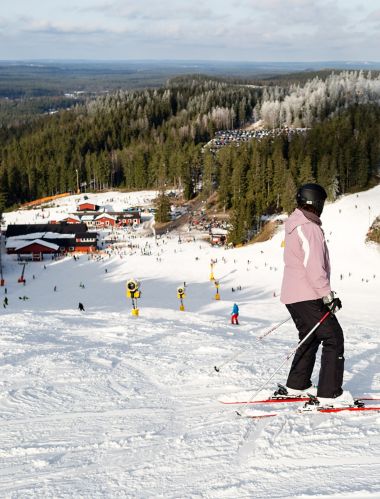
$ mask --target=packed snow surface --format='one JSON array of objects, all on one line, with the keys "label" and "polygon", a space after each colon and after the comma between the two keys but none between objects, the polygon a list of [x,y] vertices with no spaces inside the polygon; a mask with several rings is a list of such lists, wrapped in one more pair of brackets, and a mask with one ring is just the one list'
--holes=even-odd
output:
[{"label": "packed snow surface", "polygon": [[[282,225],[270,241],[231,250],[216,248],[186,232],[155,239],[139,232],[123,233],[114,251],[91,258],[84,256],[26,264],[26,286],[16,282],[23,269],[11,255],[3,255],[5,287],[0,288],[2,300],[7,296],[9,305],[1,310],[0,358],[0,497],[83,498],[112,497],[145,498],[258,498],[322,497],[353,498],[380,497],[380,413],[296,414],[297,403],[277,417],[255,420],[236,416],[236,406],[219,402],[248,400],[298,343],[295,327],[290,320],[259,342],[257,338],[289,315],[279,299],[282,271]],[[322,218],[333,267],[332,284],[344,304],[338,316],[345,333],[345,388],[355,395],[380,396],[380,253],[377,245],[365,243],[366,232],[375,217],[380,214],[380,186],[369,191],[344,197],[326,206]],[[7,213],[6,222],[27,223],[59,218],[74,210],[78,196],[57,201],[55,207]],[[151,192],[130,194],[110,193],[89,197],[91,201],[117,209],[148,202]],[[140,316],[131,316],[131,300],[125,297],[125,283],[133,277],[141,282]],[[271,393],[277,382],[286,382],[288,363],[262,393]],[[220,284],[220,301],[215,300],[216,287],[210,279],[210,259],[217,260],[213,271]],[[230,325],[230,314],[234,301],[240,305],[240,326]],[[186,283],[185,311],[180,311],[176,288]],[[253,406],[257,415],[275,409],[267,406]],[[84,303],[85,312],[78,311],[78,302]],[[222,365],[218,374],[213,368]]]}]

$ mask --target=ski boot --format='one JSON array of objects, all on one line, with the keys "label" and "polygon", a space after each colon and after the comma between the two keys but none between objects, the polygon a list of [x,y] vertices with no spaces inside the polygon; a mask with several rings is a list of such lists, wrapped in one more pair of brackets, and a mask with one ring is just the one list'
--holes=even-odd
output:
[{"label": "ski boot", "polygon": [[317,388],[312,386],[306,389],[302,390],[293,389],[285,386],[281,384],[278,384],[278,388],[274,393],[272,397],[273,398],[303,398],[308,399],[311,391],[312,394],[316,393]]},{"label": "ski boot", "polygon": [[317,397],[309,393],[309,401],[305,403],[303,407],[298,410],[301,412],[313,412],[321,410],[326,409],[357,407],[363,407],[364,403],[359,400],[354,400],[351,394],[345,391],[339,396],[335,398],[329,398]]}]

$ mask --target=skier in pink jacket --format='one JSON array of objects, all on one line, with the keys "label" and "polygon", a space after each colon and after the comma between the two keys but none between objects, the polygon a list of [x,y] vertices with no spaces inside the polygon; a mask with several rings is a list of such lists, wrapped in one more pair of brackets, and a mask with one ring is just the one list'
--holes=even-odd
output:
[{"label": "skier in pink jacket", "polygon": [[[275,393],[280,395],[297,396],[309,393],[317,396],[320,406],[332,406],[351,405],[353,401],[349,392],[343,392],[342,387],[344,367],[344,341],[343,332],[334,314],[336,310],[341,308],[341,302],[330,289],[330,265],[328,249],[325,240],[320,218],[327,195],[323,187],[317,184],[305,184],[297,191],[297,207],[285,223],[284,272],[281,293],[281,300],[287,307],[298,330],[300,342],[329,309],[332,313],[321,324],[307,341],[297,350],[291,366],[286,385],[282,394],[280,389]],[[311,378],[318,348],[321,342],[323,346],[317,393],[313,392]]]}]

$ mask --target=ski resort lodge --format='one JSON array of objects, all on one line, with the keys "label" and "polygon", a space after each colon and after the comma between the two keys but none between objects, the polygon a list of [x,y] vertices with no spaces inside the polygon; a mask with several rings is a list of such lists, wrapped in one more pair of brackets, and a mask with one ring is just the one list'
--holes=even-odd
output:
[{"label": "ski resort lodge", "polygon": [[81,223],[74,225],[64,223],[56,224],[22,224],[8,225],[5,235],[6,237],[6,249],[8,254],[14,254],[18,255],[18,259],[27,259],[35,261],[43,260],[45,255],[58,255],[70,252],[84,252],[89,253],[97,250],[98,233],[94,232],[89,232],[87,226]]},{"label": "ski resort lodge", "polygon": [[89,228],[106,228],[141,225],[141,215],[139,211],[127,209],[121,212],[109,211],[105,208],[90,202],[83,202],[77,206],[77,211],[68,215],[68,216],[58,222],[60,223],[77,224],[85,223]]}]

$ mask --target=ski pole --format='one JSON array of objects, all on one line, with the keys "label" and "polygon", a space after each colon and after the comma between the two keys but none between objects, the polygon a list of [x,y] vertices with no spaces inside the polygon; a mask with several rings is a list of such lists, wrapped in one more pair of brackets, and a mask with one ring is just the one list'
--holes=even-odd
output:
[{"label": "ski pole", "polygon": [[[214,368],[216,372],[220,372],[220,369],[247,351],[247,349],[243,349],[245,350],[241,350],[228,359],[223,363],[218,366],[214,366]],[[283,324],[290,320],[291,316],[289,316],[289,317],[280,323],[274,326],[260,336],[256,338],[255,342],[260,341],[265,337],[278,328]]]},{"label": "ski pole", "polygon": [[250,404],[253,400],[273,378],[280,370],[283,366],[291,357],[297,350],[300,346],[306,342],[306,341],[314,332],[324,321],[332,312],[331,309],[323,315],[323,316],[315,325],[303,339],[301,342],[299,342],[295,348],[291,350],[291,351],[280,365],[274,372],[260,387],[248,401],[239,408],[236,412],[239,416],[242,416],[245,407]]}]

